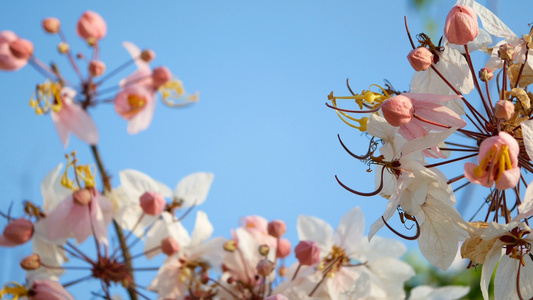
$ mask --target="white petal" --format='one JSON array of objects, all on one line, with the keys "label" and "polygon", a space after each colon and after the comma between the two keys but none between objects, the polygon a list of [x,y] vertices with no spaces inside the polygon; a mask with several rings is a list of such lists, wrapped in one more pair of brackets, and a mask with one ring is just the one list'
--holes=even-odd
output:
[{"label": "white petal", "polygon": [[215,174],[202,172],[198,172],[189,175],[184,178],[179,182],[174,190],[173,197],[184,201],[181,207],[188,207],[201,204],[205,201],[207,196]]},{"label": "white petal", "polygon": [[57,166],[46,175],[41,184],[41,192],[43,199],[43,208],[45,212],[51,212],[57,205],[60,202],[71,194],[73,192],[61,185],[61,181],[63,164],[61,163]]},{"label": "white petal", "polygon": [[334,241],[335,245],[342,247],[346,252],[349,256],[353,251],[357,250],[358,246],[362,241],[363,236],[365,227],[364,216],[360,208],[356,207],[350,210],[342,217],[334,235]]},{"label": "white petal", "polygon": [[141,59],[140,58],[142,52],[141,51],[136,45],[130,42],[125,41],[124,40],[123,45],[129,53],[133,60],[135,58],[135,62],[139,70],[150,70],[148,63],[147,63]]},{"label": "white petal", "polygon": [[308,216],[304,216],[300,215],[298,218],[297,229],[300,242],[308,240],[317,242],[320,247],[322,251],[321,255],[326,255],[330,251],[333,244],[333,228],[329,224],[322,220],[315,217]]},{"label": "white petal", "polygon": [[489,286],[494,269],[501,258],[503,242],[497,241],[490,251],[487,254],[483,267],[480,281],[480,285],[484,299],[486,300],[489,299],[488,286]]},{"label": "white petal", "polygon": [[[128,194],[133,195],[136,197],[140,197],[145,192],[156,192],[160,194],[164,197],[171,197],[172,195],[171,189],[164,184],[153,179],[149,176],[139,171],[130,169],[126,169],[119,172],[120,181],[122,186]],[[132,199],[132,202],[139,203],[139,199]]]},{"label": "white petal", "polygon": [[191,246],[199,245],[206,240],[210,238],[214,230],[214,229],[208,218],[206,213],[202,211],[198,211],[197,214],[195,226],[191,238]]}]

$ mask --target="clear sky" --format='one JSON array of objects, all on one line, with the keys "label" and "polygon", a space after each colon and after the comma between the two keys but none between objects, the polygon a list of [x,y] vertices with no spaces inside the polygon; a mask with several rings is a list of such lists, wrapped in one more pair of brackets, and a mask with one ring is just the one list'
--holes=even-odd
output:
[{"label": "clear sky", "polygon": [[[403,15],[407,16],[412,33],[424,32],[424,17],[405,1],[191,1],[89,1],[10,1],[3,4],[0,13],[0,30],[11,30],[34,43],[36,56],[46,63],[55,62],[69,75],[66,60],[55,51],[59,38],[42,32],[40,22],[45,17],[58,17],[74,51],[89,54],[88,49],[75,34],[75,22],[86,9],[98,12],[107,22],[108,34],[101,42],[101,57],[110,72],[130,57],[120,43],[130,41],[142,48],[152,48],[157,54],[152,66],[165,65],[183,82],[187,91],[200,91],[200,102],[185,109],[172,109],[158,103],[153,121],[148,130],[132,136],[126,133],[126,122],[115,113],[112,104],[102,104],[90,110],[100,132],[100,150],[107,169],[115,178],[112,183],[118,187],[118,170],[137,169],[173,188],[182,177],[197,171],[213,172],[215,177],[208,199],[199,208],[207,213],[215,228],[214,236],[230,237],[230,229],[238,226],[239,218],[255,214],[270,219],[282,219],[288,224],[288,236],[293,244],[297,244],[296,223],[298,215],[311,215],[325,219],[335,227],[343,213],[355,206],[361,206],[366,216],[367,228],[385,209],[386,201],[379,198],[364,199],[349,193],[336,183],[335,173],[348,185],[362,191],[374,190],[373,173],[367,173],[364,165],[350,157],[337,142],[337,133],[353,151],[363,152],[366,138],[342,123],[325,104],[329,92],[347,96],[345,82],[348,77],[355,92],[359,92],[372,84],[382,84],[386,78],[399,90],[407,90],[413,71],[405,58],[410,48],[403,25]],[[41,203],[40,183],[45,174],[62,161],[66,152],[78,150],[80,162],[93,162],[87,146],[73,136],[67,151],[63,148],[49,116],[37,116],[27,104],[35,86],[45,79],[28,65],[19,72],[0,72],[0,89],[4,104],[0,110],[0,138],[3,142],[0,160],[0,209],[6,211],[11,202],[18,203],[26,199]],[[530,0],[516,0],[511,7],[504,7],[505,1],[491,1],[490,5],[514,32],[520,35],[527,32],[533,6]],[[23,274],[18,267],[18,261],[30,252],[29,247],[20,247],[21,251],[0,249],[0,254],[11,258],[0,273],[0,284],[12,280],[21,281]],[[440,31],[452,1],[437,1],[424,16],[434,17]],[[133,71],[132,67],[107,82],[110,87]],[[379,235],[393,237],[385,228]],[[194,213],[186,223],[190,231]],[[20,206],[15,205],[14,215],[18,215]]]}]

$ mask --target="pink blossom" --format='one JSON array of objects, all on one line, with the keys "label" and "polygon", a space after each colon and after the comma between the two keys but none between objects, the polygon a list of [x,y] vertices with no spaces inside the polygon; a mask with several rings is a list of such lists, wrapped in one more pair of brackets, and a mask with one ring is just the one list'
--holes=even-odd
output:
[{"label": "pink blossom", "polygon": [[146,86],[137,84],[138,85],[130,85],[119,92],[115,98],[114,104],[115,110],[120,116],[128,121],[128,134],[134,134],[146,129],[150,124],[152,120],[156,103],[153,91],[149,90]]},{"label": "pink blossom", "polygon": [[88,68],[91,75],[97,77],[97,76],[101,76],[105,71],[106,66],[105,65],[102,61],[96,60],[92,60],[89,64]]},{"label": "pink blossom", "polygon": [[180,247],[181,248],[179,244],[175,239],[171,237],[167,237],[161,241],[161,246],[162,252],[166,254],[168,256],[170,256],[180,251]]},{"label": "pink blossom", "polygon": [[29,298],[33,300],[74,300],[74,299],[59,282],[52,280],[45,279],[43,280],[35,280],[31,288],[28,293]]},{"label": "pink blossom", "polygon": [[110,222],[112,209],[110,201],[104,197],[94,188],[90,188],[91,201],[84,206],[74,201],[74,194],[69,196],[57,205],[53,211],[43,220],[46,222],[47,234],[48,238],[52,240],[56,240],[65,238],[74,237],[78,243],[85,241],[89,236],[94,235],[99,242],[103,243],[107,243],[107,226]]},{"label": "pink blossom", "polygon": [[19,69],[25,66],[33,53],[33,45],[30,41],[23,39],[19,38],[14,32],[10,31],[0,31],[0,70],[9,71],[14,71]]},{"label": "pink blossom", "polygon": [[157,88],[163,85],[168,82],[172,79],[172,73],[167,67],[163,66],[162,67],[158,67],[153,70],[152,75],[152,79],[154,87],[155,88]]},{"label": "pink blossom", "polygon": [[102,17],[98,14],[92,11],[85,11],[78,21],[76,28],[76,31],[79,36],[86,40],[92,39],[99,40],[106,36],[107,30],[107,26],[105,22]]},{"label": "pink blossom", "polygon": [[444,31],[444,34],[450,43],[458,45],[464,45],[474,40],[478,36],[479,32],[479,27],[477,19],[477,15],[473,8],[466,6],[454,6],[449,13],[446,19]]},{"label": "pink blossom", "polygon": [[403,137],[409,141],[428,135],[428,130],[435,130],[440,131],[452,127],[462,128],[467,124],[457,113],[439,103],[461,98],[456,95],[443,95],[419,93],[403,93],[403,94],[390,98],[384,101],[381,106],[384,116],[388,123],[396,127],[400,127],[398,133]]},{"label": "pink blossom", "polygon": [[7,226],[6,226],[2,235],[0,235],[0,246],[12,247],[23,244],[30,240],[33,234],[33,226],[32,221],[22,218],[11,221]]},{"label": "pink blossom", "polygon": [[518,164],[519,145],[512,136],[505,132],[500,132],[498,136],[494,136],[484,140],[481,144],[479,150],[478,161],[479,165],[472,163],[466,163],[464,167],[464,172],[465,176],[470,182],[479,184],[488,187],[492,187],[496,182],[495,187],[502,190],[515,187],[520,179],[520,168]]},{"label": "pink blossom", "polygon": [[69,140],[69,136],[71,132],[83,141],[91,145],[96,145],[98,142],[98,131],[94,122],[87,112],[81,107],[73,101],[76,92],[70,88],[66,87],[61,89],[60,96],[60,103],[58,110],[52,110],[51,117],[61,140],[65,148],[67,147]]}]

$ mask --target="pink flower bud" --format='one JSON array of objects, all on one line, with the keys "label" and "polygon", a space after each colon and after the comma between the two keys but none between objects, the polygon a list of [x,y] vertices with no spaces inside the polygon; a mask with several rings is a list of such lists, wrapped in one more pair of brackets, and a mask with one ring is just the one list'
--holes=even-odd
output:
[{"label": "pink flower bud", "polygon": [[154,69],[152,73],[152,78],[155,89],[165,84],[172,79],[172,74],[168,68],[163,66],[162,67],[158,67]]},{"label": "pink flower bud", "polygon": [[415,71],[424,71],[428,69],[431,65],[433,61],[433,55],[427,48],[423,47],[420,47],[410,51],[407,57],[411,65]]},{"label": "pink flower bud", "polygon": [[309,266],[319,262],[320,260],[320,249],[317,243],[313,241],[300,241],[298,245],[295,248],[295,255],[301,265],[305,265]]},{"label": "pink flower bud", "polygon": [[450,43],[458,45],[464,45],[473,40],[478,36],[479,32],[479,27],[476,14],[472,7],[466,6],[461,6],[454,6],[449,13],[446,19],[445,23],[444,34]]},{"label": "pink flower bud", "polygon": [[26,65],[29,59],[33,53],[33,44],[29,41],[19,38],[14,32],[8,31],[0,31],[0,70],[10,71],[14,71],[19,69]]},{"label": "pink flower bud", "polygon": [[161,241],[161,246],[162,252],[166,254],[168,256],[170,256],[180,251],[180,246],[178,242],[173,238],[171,237],[167,237]]},{"label": "pink flower bud", "polygon": [[270,297],[265,298],[265,300],[289,300],[286,296],[279,294],[275,294],[277,295],[268,296]]},{"label": "pink flower bud", "polygon": [[270,222],[269,221],[267,228],[269,236],[270,235],[274,237],[279,238],[283,236],[286,232],[286,225],[284,221],[280,220],[274,220]]},{"label": "pink flower bud", "polygon": [[28,293],[29,298],[32,300],[75,300],[65,289],[59,282],[48,279],[38,280],[34,280],[33,284],[31,288]]},{"label": "pink flower bud", "polygon": [[0,246],[10,247],[23,244],[30,240],[32,236],[33,232],[33,226],[32,221],[22,218],[11,221],[5,228],[3,233],[0,237]]},{"label": "pink flower bud", "polygon": [[499,57],[503,60],[510,60],[513,58],[514,54],[515,51],[513,46],[508,44],[502,44],[504,45],[500,45],[498,52]]},{"label": "pink flower bud", "polygon": [[166,202],[164,198],[161,194],[154,192],[145,192],[140,198],[140,204],[143,210],[143,212],[149,215],[154,215],[152,216],[158,215],[164,210],[166,203]]},{"label": "pink flower bud", "polygon": [[95,77],[102,75],[104,72],[106,67],[105,65],[102,61],[92,60],[89,64],[88,68],[91,75]]},{"label": "pink flower bud", "polygon": [[20,263],[20,265],[24,270],[29,271],[38,269],[41,265],[41,263],[39,255],[34,253],[24,258]]},{"label": "pink flower bud", "polygon": [[270,261],[267,259],[263,259],[259,261],[256,268],[259,275],[263,276],[267,276],[271,274],[275,267],[274,263]]},{"label": "pink flower bud", "polygon": [[23,39],[20,38],[16,40],[9,43],[9,47],[12,53],[15,57],[19,59],[28,60],[31,56],[32,55],[34,50],[33,45],[30,41]]},{"label": "pink flower bud", "polygon": [[48,17],[50,18],[45,18],[42,22],[43,30],[44,28],[45,32],[52,34],[54,34],[58,32],[60,28],[60,23],[59,19],[52,17]]},{"label": "pink flower bud", "polygon": [[481,81],[486,82],[490,81],[492,79],[494,75],[492,70],[487,68],[482,68],[479,72],[479,77]]},{"label": "pink flower bud", "polygon": [[144,61],[148,63],[152,61],[155,57],[155,52],[153,50],[149,49],[142,50],[140,58]]},{"label": "pink flower bud", "polygon": [[93,196],[92,190],[85,188],[77,191],[73,193],[73,199],[74,203],[81,206],[85,206],[89,204],[92,200]]},{"label": "pink flower bud", "polygon": [[515,108],[512,102],[507,100],[500,100],[495,104],[494,111],[495,117],[507,121],[511,119],[514,115],[515,111]]},{"label": "pink flower bud", "polygon": [[98,14],[94,12],[90,11],[85,11],[78,21],[76,29],[78,35],[86,40],[93,39],[97,40],[101,39],[106,36],[107,30],[107,26],[105,22],[102,17]]},{"label": "pink flower bud", "polygon": [[279,239],[278,246],[276,250],[276,256],[279,258],[284,258],[288,256],[290,254],[292,246],[289,240],[287,239]]},{"label": "pink flower bud", "polygon": [[389,124],[393,126],[397,127],[401,126],[410,122],[413,117],[414,110],[412,102],[409,98],[401,95],[396,96],[386,100],[382,103],[381,107],[384,117]]}]

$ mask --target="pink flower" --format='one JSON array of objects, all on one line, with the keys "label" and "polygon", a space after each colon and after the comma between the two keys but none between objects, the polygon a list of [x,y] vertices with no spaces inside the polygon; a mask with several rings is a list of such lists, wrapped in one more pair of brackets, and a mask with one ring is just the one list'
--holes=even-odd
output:
[{"label": "pink flower", "polygon": [[67,87],[61,88],[60,96],[60,100],[56,99],[54,100],[58,102],[56,106],[57,108],[52,110],[51,117],[61,140],[65,148],[67,147],[69,140],[69,136],[71,132],[83,141],[91,145],[96,145],[98,142],[98,131],[94,122],[87,112],[77,104],[73,100],[76,92],[72,89]]},{"label": "pink flower", "polygon": [[60,20],[56,18],[52,17],[47,17],[49,18],[45,18],[42,22],[42,26],[45,32],[52,34],[53,34],[57,33],[60,29]]},{"label": "pink flower", "polygon": [[288,256],[290,254],[291,250],[291,246],[292,246],[289,240],[284,238],[283,239],[279,239],[276,251],[276,257],[280,258],[284,258]]},{"label": "pink flower", "polygon": [[5,228],[3,233],[0,237],[0,246],[12,247],[23,244],[30,240],[33,234],[33,226],[32,221],[22,218],[11,221]]},{"label": "pink flower", "polygon": [[150,124],[152,120],[155,108],[156,101],[153,92],[143,85],[135,84],[137,85],[130,85],[119,92],[115,98],[114,104],[115,110],[120,116],[128,121],[128,134],[134,134],[146,129]]},{"label": "pink flower", "polygon": [[19,38],[14,32],[10,31],[2,31],[0,34],[0,70],[8,71],[12,71],[17,70],[25,66],[33,53],[33,45],[30,41],[23,39]]},{"label": "pink flower", "polygon": [[444,34],[450,43],[458,45],[464,45],[473,40],[478,36],[479,32],[479,27],[477,19],[477,15],[473,8],[466,6],[454,6],[449,13],[445,22]]},{"label": "pink flower", "polygon": [[99,40],[106,36],[107,30],[107,26],[105,22],[102,17],[98,14],[94,12],[90,11],[85,11],[78,21],[76,29],[77,34],[81,37],[86,40],[92,39]]},{"label": "pink flower", "polygon": [[481,144],[479,150],[478,161],[479,165],[472,163],[466,163],[464,167],[464,172],[465,176],[470,182],[479,184],[488,187],[492,187],[495,182],[495,187],[502,190],[515,187],[520,179],[520,168],[518,165],[519,146],[517,142],[512,136],[505,132],[500,132],[498,136],[491,137],[484,140]]},{"label": "pink flower", "polygon": [[283,236],[286,232],[286,225],[284,221],[280,220],[274,220],[270,222],[269,221],[267,228],[269,234],[274,237],[279,238]]},{"label": "pink flower", "polygon": [[58,204],[55,208],[44,220],[46,224],[48,239],[55,240],[72,237],[76,239],[77,243],[81,243],[86,240],[89,236],[94,235],[99,242],[103,243],[107,243],[107,226],[110,222],[112,209],[110,201],[104,197],[94,188],[87,188],[91,197],[90,202],[84,205],[74,199],[74,193]]},{"label": "pink flower", "polygon": [[460,96],[454,95],[442,95],[419,93],[405,93],[388,99],[382,103],[381,107],[383,115],[389,124],[396,127],[400,127],[398,132],[401,136],[410,141],[416,138],[426,136],[429,129],[441,131],[451,127],[463,128],[467,124],[457,113],[439,103],[460,98]]},{"label": "pink flower", "polygon": [[75,300],[65,289],[59,282],[51,280],[46,279],[44,280],[35,280],[31,288],[28,293],[29,298],[33,300]]},{"label": "pink flower", "polygon": [[170,70],[166,67],[165,66],[161,66],[154,69],[152,73],[152,79],[154,87],[155,88],[157,88],[163,85],[168,82],[172,79],[172,74]]}]

